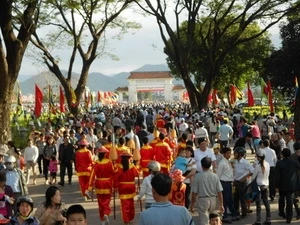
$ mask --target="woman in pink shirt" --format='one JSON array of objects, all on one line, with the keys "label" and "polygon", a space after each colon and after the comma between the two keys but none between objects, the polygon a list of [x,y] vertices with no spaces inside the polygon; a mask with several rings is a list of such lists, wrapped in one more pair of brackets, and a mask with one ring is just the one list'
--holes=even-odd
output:
[{"label": "woman in pink shirt", "polygon": [[251,132],[252,136],[253,144],[255,151],[256,153],[257,151],[258,150],[261,137],[260,130],[257,124],[257,121],[255,120],[253,120],[251,126]]}]

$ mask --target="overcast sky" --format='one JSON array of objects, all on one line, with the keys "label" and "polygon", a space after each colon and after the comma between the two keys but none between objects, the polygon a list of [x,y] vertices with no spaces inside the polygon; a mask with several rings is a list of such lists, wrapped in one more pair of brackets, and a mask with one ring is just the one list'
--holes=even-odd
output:
[{"label": "overcast sky", "polygon": [[[163,52],[163,45],[155,19],[152,17],[142,17],[140,16],[138,20],[142,27],[133,34],[130,32],[124,35],[123,40],[111,40],[109,48],[111,49],[113,53],[119,57],[119,61],[114,61],[107,58],[99,58],[95,60],[89,72],[99,72],[109,76],[121,72],[129,72],[138,68],[146,64],[166,64],[166,56]],[[46,66],[37,66],[32,64],[34,62],[25,57],[22,64],[20,75],[33,76],[47,70]],[[279,38],[278,28],[273,28],[269,31],[272,35],[271,39],[276,47],[278,47],[280,42],[278,36]],[[62,61],[61,69],[67,70],[67,66],[66,62]],[[80,60],[74,70],[74,72],[80,72]],[[62,52],[61,58],[63,58],[63,54]]]}]

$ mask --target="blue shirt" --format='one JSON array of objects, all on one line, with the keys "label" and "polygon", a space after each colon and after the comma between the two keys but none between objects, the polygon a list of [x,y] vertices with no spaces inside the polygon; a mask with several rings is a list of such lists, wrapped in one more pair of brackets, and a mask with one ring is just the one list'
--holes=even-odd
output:
[{"label": "blue shirt", "polygon": [[139,219],[139,225],[164,225],[168,224],[177,225],[194,225],[194,222],[191,215],[188,210],[184,207],[182,206],[178,206],[174,205],[170,202],[156,202],[151,205],[151,207],[141,213]]},{"label": "blue shirt", "polygon": [[182,173],[185,173],[187,169],[187,165],[188,163],[187,158],[180,156],[178,156],[175,161],[174,163],[175,167],[174,169],[178,169],[182,171]]}]

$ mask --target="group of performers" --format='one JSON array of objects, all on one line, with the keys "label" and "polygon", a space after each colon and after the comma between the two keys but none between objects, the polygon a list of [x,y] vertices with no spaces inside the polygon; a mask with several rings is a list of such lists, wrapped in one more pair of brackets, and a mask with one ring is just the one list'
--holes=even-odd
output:
[{"label": "group of performers", "polygon": [[[115,206],[116,194],[120,200],[120,205],[123,224],[131,224],[134,219],[135,215],[134,197],[139,190],[140,182],[140,174],[142,174],[143,178],[149,175],[148,165],[153,159],[161,164],[161,172],[169,174],[170,169],[173,156],[176,150],[176,143],[168,137],[165,130],[154,131],[154,140],[149,143],[148,138],[144,136],[142,147],[139,149],[135,148],[129,140],[125,141],[125,138],[120,138],[117,145],[114,144],[113,138],[110,137],[105,145],[101,145],[93,152],[86,147],[90,144],[84,139],[78,142],[79,148],[75,154],[75,167],[79,181],[81,194],[86,198],[90,198],[92,194],[96,194],[97,198],[101,225],[108,224],[109,220],[108,217],[111,213],[111,198],[114,202],[114,218],[115,216]],[[93,154],[97,156],[97,160],[93,161]],[[137,177],[138,182],[135,182]]]}]

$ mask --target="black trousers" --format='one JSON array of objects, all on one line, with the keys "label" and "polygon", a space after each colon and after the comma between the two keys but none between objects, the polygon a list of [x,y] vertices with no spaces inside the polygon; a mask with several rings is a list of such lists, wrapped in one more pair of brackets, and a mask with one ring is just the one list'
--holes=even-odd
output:
[{"label": "black trousers", "polygon": [[274,198],[276,194],[275,181],[275,167],[270,167],[269,182],[269,196],[270,198]]},{"label": "black trousers", "polygon": [[68,178],[68,182],[71,183],[72,181],[73,170],[72,163],[61,163],[60,166],[60,181],[63,185],[65,183],[64,178],[65,178],[66,168],[67,170]]},{"label": "black trousers", "polygon": [[279,211],[283,216],[285,213],[287,221],[292,219],[293,215],[293,206],[294,192],[292,191],[279,191]]},{"label": "black trousers", "polygon": [[247,186],[247,180],[243,182],[238,181],[234,181],[235,190],[234,195],[234,203],[235,209],[238,213],[238,215],[240,211],[239,208],[241,203],[241,215],[243,216],[247,216],[247,203],[246,199],[245,190]]},{"label": "black trousers", "polygon": [[43,154],[39,154],[37,161],[38,165],[39,173],[42,174],[43,174],[42,162],[44,157]]}]

